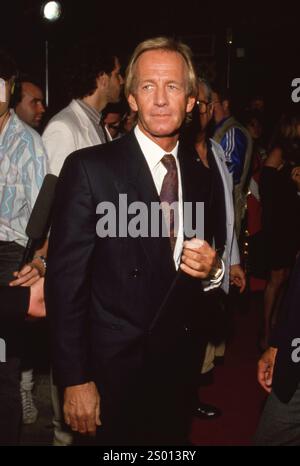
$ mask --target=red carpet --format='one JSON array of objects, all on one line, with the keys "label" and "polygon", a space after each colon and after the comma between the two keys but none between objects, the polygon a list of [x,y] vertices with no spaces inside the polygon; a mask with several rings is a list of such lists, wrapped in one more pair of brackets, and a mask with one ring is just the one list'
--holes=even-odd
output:
[{"label": "red carpet", "polygon": [[256,381],[256,369],[259,356],[257,345],[257,338],[259,330],[259,323],[262,311],[262,298],[254,295],[249,298],[247,305],[248,309],[243,309],[235,313],[235,331],[232,340],[227,346],[224,365],[214,368],[214,384],[201,388],[198,395],[202,402],[218,406],[224,414],[219,418],[214,420],[205,420],[194,418],[192,426],[191,437],[192,443],[196,445],[250,445],[257,425],[263,403],[265,399],[265,394]]}]

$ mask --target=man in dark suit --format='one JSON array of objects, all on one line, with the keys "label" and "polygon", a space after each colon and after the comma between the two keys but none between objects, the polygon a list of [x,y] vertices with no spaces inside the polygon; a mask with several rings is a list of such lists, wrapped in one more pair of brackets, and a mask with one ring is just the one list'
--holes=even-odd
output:
[{"label": "man in dark suit", "polygon": [[261,356],[258,367],[258,380],[262,387],[270,394],[265,405],[255,437],[255,445],[300,445],[300,322],[300,312],[299,308],[300,298],[300,257],[299,255],[296,264],[291,276],[288,289],[283,303],[284,317],[287,321],[277,324],[272,339],[270,348]]},{"label": "man in dark suit", "polygon": [[[194,238],[195,232],[185,230],[189,219],[183,207],[187,201],[192,207],[190,214],[196,213],[196,202],[212,203],[213,182],[207,177],[201,177],[198,161],[178,144],[179,132],[187,113],[192,110],[197,92],[197,82],[188,46],[168,38],[154,38],[138,45],[128,65],[125,87],[125,92],[132,110],[138,112],[138,125],[129,135],[105,145],[87,148],[71,154],[65,162],[58,184],[49,246],[46,285],[46,305],[50,321],[54,375],[55,380],[64,390],[64,412],[66,423],[80,434],[95,433],[97,427],[98,441],[107,444],[177,444],[186,442],[189,412],[188,403],[192,403],[199,366],[200,351],[204,352],[206,341],[200,339],[202,317],[208,312],[208,290],[220,285],[224,272],[224,265],[210,244],[216,235],[218,248],[224,246],[224,230],[213,236],[215,218],[208,214],[205,239]],[[175,207],[160,217],[159,234],[155,234],[151,207],[161,203]],[[125,198],[129,207],[125,215],[122,206]],[[168,236],[162,235],[165,226],[170,232]]]}]

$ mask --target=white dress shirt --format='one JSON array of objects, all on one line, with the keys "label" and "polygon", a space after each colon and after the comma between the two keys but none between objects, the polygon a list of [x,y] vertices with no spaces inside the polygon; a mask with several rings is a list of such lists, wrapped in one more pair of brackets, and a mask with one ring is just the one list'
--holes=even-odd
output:
[{"label": "white dress shirt", "polygon": [[[134,130],[137,139],[144,156],[146,160],[153,178],[158,194],[159,196],[162,186],[163,180],[167,172],[167,170],[161,161],[166,152],[143,133],[137,125]],[[182,190],[181,173],[178,158],[178,141],[173,150],[170,153],[175,157],[178,173],[178,196],[179,218],[179,222],[176,242],[173,254],[173,259],[175,264],[176,270],[178,270],[181,260],[184,239],[183,222],[183,209]],[[221,259],[222,267],[222,272],[216,281],[208,279],[204,280],[203,279],[204,291],[208,291],[214,288],[218,288],[220,286],[224,276],[225,269],[223,261]]]},{"label": "white dress shirt", "polygon": [[176,161],[178,176],[178,197],[179,217],[177,237],[173,255],[173,257],[176,269],[179,268],[184,239],[183,230],[183,212],[182,189],[180,166],[178,159],[178,141],[172,152],[166,152],[158,145],[150,139],[141,131],[137,125],[134,130],[137,139],[144,156],[146,160],[153,178],[154,183],[156,187],[158,195],[160,195],[161,190],[164,178],[167,172],[167,170],[161,161],[163,157],[167,153],[173,155]]}]

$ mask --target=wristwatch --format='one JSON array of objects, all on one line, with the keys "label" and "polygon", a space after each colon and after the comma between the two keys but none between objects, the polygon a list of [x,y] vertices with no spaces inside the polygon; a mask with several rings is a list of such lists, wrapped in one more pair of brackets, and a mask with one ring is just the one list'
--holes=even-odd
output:
[{"label": "wristwatch", "polygon": [[224,267],[222,259],[218,256],[217,255],[216,262],[216,263],[211,270],[209,277],[210,281],[218,281],[221,276],[222,276],[224,269]]},{"label": "wristwatch", "polygon": [[44,274],[41,276],[44,276],[46,271],[47,265],[47,261],[45,257],[46,256],[39,255],[35,255],[33,259],[38,259],[42,262],[44,269]]}]

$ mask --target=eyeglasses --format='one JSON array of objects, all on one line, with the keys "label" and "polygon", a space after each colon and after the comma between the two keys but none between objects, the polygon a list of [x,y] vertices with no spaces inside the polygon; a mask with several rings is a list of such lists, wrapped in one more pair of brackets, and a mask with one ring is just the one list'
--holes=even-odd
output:
[{"label": "eyeglasses", "polygon": [[199,109],[199,113],[202,114],[208,113],[207,112],[207,108],[211,105],[213,104],[210,102],[203,101],[199,100],[197,100],[196,102],[196,106],[197,105]]},{"label": "eyeglasses", "polygon": [[120,123],[111,123],[107,125],[109,127],[107,128],[118,130],[120,129],[121,125]]}]

